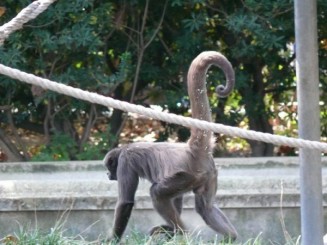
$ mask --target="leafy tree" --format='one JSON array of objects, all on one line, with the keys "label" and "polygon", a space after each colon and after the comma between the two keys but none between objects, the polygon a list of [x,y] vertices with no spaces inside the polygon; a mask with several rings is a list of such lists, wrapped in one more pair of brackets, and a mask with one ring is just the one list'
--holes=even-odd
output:
[{"label": "leafy tree", "polygon": [[[78,0],[73,3],[60,1],[52,5],[49,9],[34,20],[25,25],[24,29],[12,34],[1,49],[1,56],[0,61],[5,64],[57,81],[87,90],[105,94],[109,94],[119,82],[127,77],[129,72],[129,54],[121,54],[120,58],[122,61],[114,74],[110,72],[104,61],[104,51],[105,43],[103,39],[110,31],[112,23],[113,7],[112,3],[102,3],[95,1]],[[69,153],[69,158],[74,160],[76,152],[82,152],[92,130],[102,114],[108,112],[108,109],[97,106],[33,86],[30,88],[24,85],[5,77],[1,83],[1,103],[12,107],[8,115],[1,114],[1,123],[10,123],[9,118],[13,117],[13,125],[45,134],[45,143],[50,146],[57,141],[52,141],[52,135],[57,138],[62,134],[72,139],[74,143],[71,147],[76,149]],[[29,1],[5,1],[6,13],[1,21],[5,22],[11,19],[22,8],[28,5]]]}]

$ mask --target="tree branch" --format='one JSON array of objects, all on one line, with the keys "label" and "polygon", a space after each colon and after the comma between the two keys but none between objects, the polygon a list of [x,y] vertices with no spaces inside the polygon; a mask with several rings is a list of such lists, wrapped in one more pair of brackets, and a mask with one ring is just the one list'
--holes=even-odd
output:
[{"label": "tree branch", "polygon": [[79,142],[79,152],[82,152],[83,146],[88,139],[90,135],[91,130],[93,127],[97,119],[96,106],[95,104],[91,104],[91,107],[89,111],[89,117],[86,124],[85,124],[82,136]]},{"label": "tree branch", "polygon": [[159,31],[162,25],[166,10],[168,1],[166,0],[165,3],[164,7],[160,20],[156,29],[151,37],[148,41],[144,46],[144,49],[146,49],[150,44],[153,40]]},{"label": "tree branch", "polygon": [[12,132],[15,138],[17,144],[18,144],[22,151],[23,152],[24,160],[28,160],[29,158],[25,144],[23,142],[17,132],[17,130],[14,123],[12,115],[11,110],[7,110],[7,115],[9,124]]}]

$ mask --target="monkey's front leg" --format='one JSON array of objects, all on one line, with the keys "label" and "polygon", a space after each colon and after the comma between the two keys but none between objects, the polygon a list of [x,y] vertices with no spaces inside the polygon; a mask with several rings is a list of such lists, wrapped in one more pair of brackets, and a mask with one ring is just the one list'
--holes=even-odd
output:
[{"label": "monkey's front leg", "polygon": [[134,204],[135,198],[135,194],[139,181],[137,173],[128,167],[128,165],[121,163],[121,167],[117,169],[118,191],[119,195],[117,204],[115,209],[114,224],[112,231],[111,238],[108,240],[116,243],[120,241],[128,223]]},{"label": "monkey's front leg", "polygon": [[132,211],[134,204],[134,202],[126,202],[122,203],[118,203],[115,210],[114,224],[111,236],[107,241],[110,242],[118,243],[120,241],[123,234],[125,230]]}]

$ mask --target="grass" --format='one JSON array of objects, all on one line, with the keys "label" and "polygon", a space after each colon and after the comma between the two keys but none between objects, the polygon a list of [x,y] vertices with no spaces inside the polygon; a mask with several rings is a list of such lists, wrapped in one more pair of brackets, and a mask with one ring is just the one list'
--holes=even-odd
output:
[{"label": "grass", "polygon": [[255,239],[252,239],[245,243],[239,244],[241,243],[224,242],[220,242],[218,238],[216,238],[210,242],[206,240],[204,240],[199,236],[192,234],[187,234],[175,236],[172,239],[168,240],[167,239],[164,235],[162,236],[155,236],[151,237],[142,235],[144,236],[143,237],[137,234],[132,234],[131,237],[126,239],[126,245],[138,244],[139,245],[143,244],[148,245],[176,245],[174,244],[183,245],[237,245],[262,245],[265,243],[262,243],[259,237]]},{"label": "grass", "polygon": [[[112,245],[114,244],[101,242],[101,239],[92,242],[84,240],[81,236],[71,237],[65,236],[64,231],[61,225],[57,225],[46,232],[41,231],[36,229],[32,230],[25,227],[20,227],[19,231],[13,235],[9,235],[1,239],[0,240],[0,245],[108,245]],[[244,243],[220,242],[217,238],[209,242],[204,240],[199,236],[195,234],[188,234],[175,236],[169,240],[163,235],[150,237],[133,231],[130,235],[126,236],[122,244],[125,245],[176,245],[174,244],[183,245],[282,245],[282,244],[269,241],[264,241],[259,234],[256,238],[250,239]],[[300,245],[300,238],[290,241],[283,245]]]},{"label": "grass", "polygon": [[[100,238],[95,241],[86,241],[81,234],[74,237],[68,236],[65,233],[64,225],[68,219],[69,211],[62,213],[62,215],[51,230],[43,231],[38,228],[30,228],[30,226],[19,226],[18,232],[11,235],[8,235],[3,238],[0,237],[0,245],[115,245],[112,243],[108,243],[102,242],[103,238]],[[142,233],[133,230],[129,235],[125,236],[121,244],[126,245],[176,245],[174,244],[183,245],[300,245],[300,237],[296,239],[292,239],[287,232],[284,234],[286,242],[284,244],[276,243],[269,241],[264,241],[261,234],[254,238],[242,243],[238,242],[234,243],[230,242],[222,242],[216,237],[209,241],[203,239],[200,233],[198,234],[186,233],[182,235],[176,235],[168,240],[165,234],[156,235],[151,237]]]},{"label": "grass", "polygon": [[[0,241],[0,245],[91,245],[96,244],[103,245],[107,244],[110,245],[114,245],[110,243],[106,243],[99,241],[88,242],[80,238],[70,237],[65,237],[61,231],[51,230],[48,234],[37,231],[29,232],[22,230],[19,233],[12,235],[7,236]],[[165,245],[176,245],[174,244],[184,245],[234,245],[234,243],[220,243],[218,240],[210,242],[204,241],[198,238],[190,238],[182,236],[176,236],[169,240],[161,238],[157,238],[140,236],[136,236],[132,235],[132,236],[126,238],[122,244],[127,245]],[[259,239],[253,239],[253,241],[249,241],[241,245],[264,245]]]},{"label": "grass", "polygon": [[42,231],[39,229],[35,229],[31,230],[30,228],[24,227],[20,227],[18,232],[12,235],[8,235],[0,240],[0,245],[77,245],[96,244],[84,241],[82,237],[68,237],[64,235],[64,231],[61,225],[56,225],[56,226],[47,231]]}]

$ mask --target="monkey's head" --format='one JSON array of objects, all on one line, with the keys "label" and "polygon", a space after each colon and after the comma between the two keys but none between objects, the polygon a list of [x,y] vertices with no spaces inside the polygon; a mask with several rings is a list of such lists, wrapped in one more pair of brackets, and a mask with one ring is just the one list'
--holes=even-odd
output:
[{"label": "monkey's head", "polygon": [[121,148],[115,148],[107,153],[103,161],[109,172],[108,171],[108,176],[110,180],[117,180],[117,172],[118,160],[121,150]]}]

